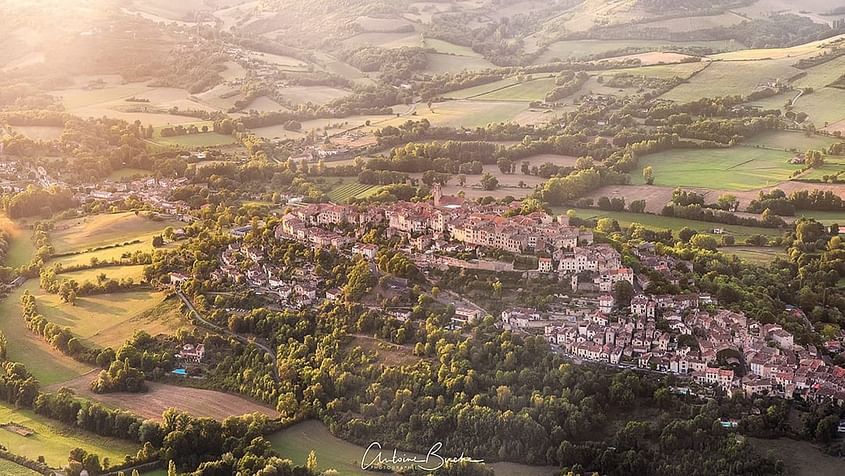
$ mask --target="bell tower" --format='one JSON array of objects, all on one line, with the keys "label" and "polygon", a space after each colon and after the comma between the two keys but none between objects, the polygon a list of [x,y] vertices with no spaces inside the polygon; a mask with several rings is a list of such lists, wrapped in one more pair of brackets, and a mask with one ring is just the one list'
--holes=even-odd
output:
[{"label": "bell tower", "polygon": [[432,190],[433,194],[433,198],[435,207],[439,207],[441,202],[442,196],[442,185],[438,182],[434,182]]}]

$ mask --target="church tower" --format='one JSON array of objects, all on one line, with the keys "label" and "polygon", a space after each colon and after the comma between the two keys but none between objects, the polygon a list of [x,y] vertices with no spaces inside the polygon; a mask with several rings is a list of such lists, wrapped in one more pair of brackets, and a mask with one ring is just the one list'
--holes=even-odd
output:
[{"label": "church tower", "polygon": [[434,203],[434,207],[439,207],[441,203],[442,195],[442,187],[439,182],[435,182],[432,188]]}]

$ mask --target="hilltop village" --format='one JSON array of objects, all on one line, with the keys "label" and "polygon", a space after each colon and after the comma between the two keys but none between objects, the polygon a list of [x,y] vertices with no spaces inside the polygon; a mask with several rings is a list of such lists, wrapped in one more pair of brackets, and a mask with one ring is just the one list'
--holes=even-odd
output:
[{"label": "hilltop village", "polygon": [[[713,295],[702,293],[646,295],[650,276],[623,265],[622,254],[609,244],[595,242],[592,231],[570,224],[566,215],[554,216],[542,211],[515,215],[522,203],[482,205],[445,195],[435,186],[431,202],[402,202],[366,207],[332,204],[305,204],[289,208],[273,231],[276,240],[294,240],[314,247],[333,248],[374,262],[380,247],[361,240],[371,230],[377,230],[387,237],[401,237],[404,244],[399,250],[421,269],[465,269],[550,277],[560,281],[559,299],[546,311],[519,306],[502,310],[498,324],[503,331],[543,336],[556,351],[574,360],[677,375],[706,394],[716,391],[726,394],[765,395],[845,403],[845,368],[835,365],[813,345],[798,345],[791,334],[776,324],[760,324],[740,313],[721,308]],[[305,266],[288,276],[267,260],[262,248],[241,246],[236,240],[221,255],[221,268],[212,274],[218,279],[245,283],[280,307],[300,309],[322,300],[342,300],[340,289],[324,289],[312,266]],[[658,253],[655,244],[646,242],[632,250],[641,266],[676,284],[692,271],[691,262]],[[480,320],[486,312],[478,306],[458,303],[454,319],[457,324]],[[536,258],[537,268],[514,270],[514,260],[494,259],[495,253]],[[840,351],[845,334],[824,343],[828,353]],[[234,237],[241,238],[252,229],[248,226],[231,230]],[[790,308],[795,319],[807,320],[799,308]]]}]

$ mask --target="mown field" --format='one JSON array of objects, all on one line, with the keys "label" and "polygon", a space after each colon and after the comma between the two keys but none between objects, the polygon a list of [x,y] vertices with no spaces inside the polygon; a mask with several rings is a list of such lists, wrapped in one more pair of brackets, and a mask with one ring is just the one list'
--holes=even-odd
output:
[{"label": "mown field", "polygon": [[63,127],[55,126],[12,126],[13,131],[33,140],[48,141],[58,139],[61,135],[64,129]]},{"label": "mown field", "polygon": [[36,459],[40,456],[44,456],[46,463],[52,467],[60,467],[67,463],[67,459],[71,450],[78,447],[97,454],[102,458],[107,457],[114,462],[122,461],[126,454],[134,455],[141,446],[121,440],[101,437],[94,434],[72,428],[36,414],[30,410],[17,409],[5,402],[0,402],[0,422],[5,423],[12,422],[35,431],[34,435],[22,436],[7,430],[0,428],[0,443],[13,453]]},{"label": "mown field", "polygon": [[[151,240],[146,240],[137,243],[94,251],[73,254],[52,259],[48,264],[61,263],[62,266],[68,267],[91,264],[92,257],[100,261],[110,261],[114,259],[119,259],[125,254],[131,254],[138,251],[147,252],[153,251]],[[165,246],[166,249],[170,244]]]},{"label": "mown field", "polygon": [[643,184],[642,169],[650,165],[654,171],[655,185],[715,188],[733,190],[750,190],[775,185],[780,182],[788,180],[792,172],[801,168],[787,162],[794,155],[784,151],[750,147],[734,147],[719,149],[698,149],[672,150],[644,156],[639,159],[639,170],[631,174],[632,184]]},{"label": "mown field", "polygon": [[720,228],[724,230],[724,234],[734,236],[739,242],[750,236],[758,234],[771,237],[780,236],[783,232],[777,229],[736,225],[729,225],[648,214],[638,214],[625,211],[620,212],[566,207],[556,207],[552,210],[557,214],[565,213],[569,210],[574,210],[578,218],[587,219],[610,218],[616,220],[621,227],[626,227],[633,223],[638,223],[651,230],[672,230],[676,232],[682,228],[687,227],[702,233],[712,234],[713,228]]},{"label": "mown field", "polygon": [[[373,475],[371,471],[361,470],[361,463],[367,448],[347,442],[332,435],[323,423],[316,420],[308,420],[285,429],[269,436],[270,441],[274,449],[297,464],[304,464],[310,451],[315,450],[318,468],[322,470],[334,469],[343,475],[362,476]],[[550,476],[555,473],[555,468],[509,463],[486,463],[496,474],[528,476]],[[392,456],[393,449],[384,447],[382,451],[385,458]],[[370,452],[368,460],[375,458],[375,453]],[[442,455],[446,455],[447,449],[443,449]],[[411,457],[412,453],[403,453]],[[460,452],[458,448],[451,451]],[[403,454],[400,450],[399,455]]]},{"label": "mown field", "polygon": [[141,417],[161,421],[163,412],[172,407],[198,417],[208,417],[221,421],[231,416],[238,416],[256,412],[264,414],[271,418],[276,418],[280,415],[274,409],[247,399],[242,396],[211,390],[179,386],[155,382],[147,382],[148,391],[144,393],[120,393],[96,394],[90,390],[90,385],[96,375],[92,373],[62,384],[62,385],[75,391],[77,395],[100,402],[109,407],[125,409]]},{"label": "mown field", "polygon": [[36,476],[40,474],[40,473],[34,471],[10,461],[6,460],[0,460],[0,474],[3,474],[5,476]]},{"label": "mown field", "polygon": [[838,142],[835,138],[821,135],[808,135],[802,132],[794,131],[766,131],[742,142],[743,145],[754,146],[759,146],[780,149],[788,151],[794,150],[799,152],[803,152],[809,149],[821,149],[826,148],[832,144]]},{"label": "mown field", "polygon": [[779,248],[755,247],[727,247],[722,248],[722,252],[726,254],[735,256],[748,262],[754,264],[765,265],[771,262],[776,258],[786,258],[787,256],[784,250]]},{"label": "mown field", "polygon": [[705,97],[729,96],[734,95],[747,95],[768,82],[778,80],[784,81],[802,71],[791,66],[796,60],[791,57],[779,60],[741,61],[716,61],[687,82],[672,89],[661,97],[665,99],[680,102],[689,102]]},{"label": "mown field", "polygon": [[599,76],[613,76],[617,74],[626,74],[664,79],[670,79],[676,77],[685,79],[708,66],[708,62],[698,62],[671,64],[643,66],[609,70],[598,73]]},{"label": "mown field", "polygon": [[159,233],[169,226],[180,227],[184,223],[174,220],[155,220],[142,215],[136,215],[132,212],[123,212],[112,214],[103,214],[63,220],[56,223],[50,236],[56,254],[75,251],[83,251],[102,246],[128,242],[136,240],[146,241],[151,240],[152,236]]},{"label": "mown field", "polygon": [[371,185],[354,182],[352,183],[343,184],[331,190],[327,195],[330,200],[337,203],[345,203],[351,198],[365,198],[378,193],[382,187],[378,185]]},{"label": "mown field", "polygon": [[109,180],[118,181],[129,179],[133,179],[141,177],[147,177],[151,175],[151,172],[148,170],[133,168],[122,168],[113,171],[108,177]]},{"label": "mown field", "polygon": [[4,214],[0,213],[0,229],[6,230],[9,234],[11,239],[4,264],[6,266],[13,267],[18,267],[26,264],[29,262],[34,251],[34,246],[31,239],[31,231],[24,226],[21,222],[11,220]]},{"label": "mown field", "polygon": [[7,356],[9,360],[23,363],[42,385],[47,385],[65,381],[76,377],[91,370],[90,366],[79,362],[58,352],[44,340],[27,329],[25,322],[20,309],[20,299],[26,289],[35,294],[40,293],[37,279],[27,281],[24,285],[14,290],[0,301],[0,330],[7,336],[8,344]]},{"label": "mown field", "polygon": [[192,328],[191,324],[184,318],[177,302],[173,299],[165,301],[164,293],[145,290],[107,294],[101,294],[79,297],[74,305],[62,302],[58,296],[38,290],[33,292],[36,297],[39,311],[48,321],[67,328],[86,343],[102,347],[118,347],[132,337],[136,331],[143,330],[154,336],[161,334],[172,334],[181,328]]},{"label": "mown field", "polygon": [[501,89],[477,96],[473,99],[483,100],[522,101],[520,102],[542,101],[548,92],[555,87],[555,78],[541,78],[520,83]]},{"label": "mown field", "polygon": [[125,266],[111,266],[66,272],[60,274],[59,276],[64,279],[72,279],[80,283],[87,281],[96,282],[100,275],[104,275],[109,279],[116,280],[131,279],[136,283],[142,282],[144,277],[143,272],[144,265],[129,265]]},{"label": "mown field", "polygon": [[764,455],[770,452],[776,457],[784,461],[786,468],[785,474],[797,476],[840,476],[845,473],[845,459],[825,454],[817,447],[809,442],[792,440],[787,438],[767,439],[747,437],[749,441],[758,452]]},{"label": "mown field", "polygon": [[552,43],[538,58],[534,64],[548,63],[555,59],[564,59],[577,58],[605,53],[631,47],[641,48],[653,51],[657,51],[681,47],[705,47],[710,48],[714,51],[730,51],[745,47],[736,41],[707,41],[685,42],[675,42],[660,40],[568,40]]}]

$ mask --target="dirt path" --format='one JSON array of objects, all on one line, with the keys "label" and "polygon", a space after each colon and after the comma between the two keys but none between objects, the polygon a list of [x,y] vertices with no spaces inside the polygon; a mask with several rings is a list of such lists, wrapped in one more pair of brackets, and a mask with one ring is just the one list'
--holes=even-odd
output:
[{"label": "dirt path", "polygon": [[95,370],[69,381],[47,387],[47,391],[55,391],[62,387],[70,388],[79,396],[97,401],[109,407],[121,408],[147,419],[161,420],[164,411],[172,407],[198,417],[209,417],[221,421],[230,416],[236,416],[256,412],[275,418],[279,416],[278,412],[269,407],[259,404],[240,396],[211,390],[192,388],[147,381],[148,393],[119,393],[97,394],[90,390],[90,385],[99,372]]}]

